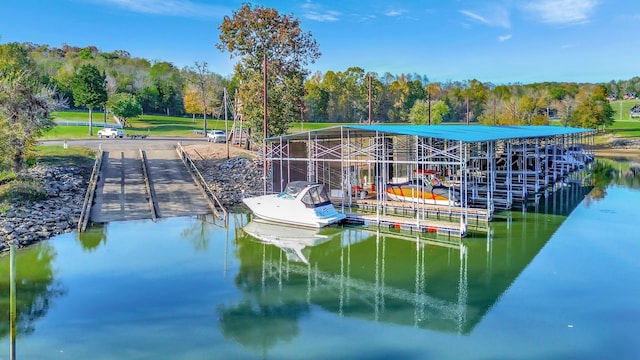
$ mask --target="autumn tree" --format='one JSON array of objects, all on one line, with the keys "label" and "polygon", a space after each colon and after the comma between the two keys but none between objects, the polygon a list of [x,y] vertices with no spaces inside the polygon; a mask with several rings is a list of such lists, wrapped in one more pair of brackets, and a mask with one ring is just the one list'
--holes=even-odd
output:
[{"label": "autumn tree", "polygon": [[93,137],[93,123],[92,110],[96,107],[105,104],[107,100],[106,77],[103,73],[101,73],[94,65],[86,64],[81,66],[75,75],[71,83],[74,100],[76,106],[86,106],[89,111],[89,135]]},{"label": "autumn tree", "polygon": [[[305,67],[316,60],[320,55],[318,45],[309,32],[303,32],[300,26],[300,21],[292,15],[280,15],[276,9],[253,5],[246,3],[230,16],[225,16],[220,27],[219,43],[215,46],[222,51],[228,51],[231,57],[239,59],[235,67],[235,74],[240,80],[237,94],[243,106],[243,115],[252,130],[253,141],[259,141],[264,137],[284,134],[288,131],[290,121],[300,117],[304,94],[304,80],[309,73]],[[265,97],[267,104],[266,110],[263,104]],[[267,129],[262,125],[266,119]]]},{"label": "autumn tree", "polygon": [[[220,108],[222,94],[224,86],[222,77],[209,71],[207,62],[195,62],[195,66],[188,68],[188,74],[186,78],[189,83],[188,91],[190,91],[189,98],[185,94],[185,99],[192,100],[200,103],[196,108],[193,104],[189,104],[191,110],[199,109],[203,116],[204,128],[203,128],[205,135],[207,132],[207,114],[220,114],[216,109]],[[185,101],[185,107],[187,105]]]},{"label": "autumn tree", "polygon": [[192,115],[192,120],[195,124],[195,115],[204,112],[204,107],[202,102],[199,97],[198,90],[193,86],[188,86],[185,92],[184,91],[183,101],[185,112]]},{"label": "autumn tree", "polygon": [[37,139],[42,133],[55,125],[51,119],[50,112],[64,107],[64,101],[57,97],[52,88],[44,85],[34,63],[29,57],[23,46],[16,43],[0,45],[0,165],[9,165],[14,172],[19,172],[24,166],[25,160],[34,148]]}]

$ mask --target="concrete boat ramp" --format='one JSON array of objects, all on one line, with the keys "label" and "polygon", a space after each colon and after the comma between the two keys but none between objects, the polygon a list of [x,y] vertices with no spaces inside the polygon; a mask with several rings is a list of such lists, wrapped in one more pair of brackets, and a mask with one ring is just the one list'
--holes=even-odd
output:
[{"label": "concrete boat ramp", "polygon": [[209,214],[216,211],[214,204],[203,189],[203,184],[197,182],[196,176],[181,157],[180,151],[166,149],[160,150],[126,150],[120,151],[113,149],[102,151],[101,159],[97,159],[92,182],[95,182],[95,190],[87,196],[86,205],[88,216],[85,222],[102,223],[146,219],[151,219]]}]

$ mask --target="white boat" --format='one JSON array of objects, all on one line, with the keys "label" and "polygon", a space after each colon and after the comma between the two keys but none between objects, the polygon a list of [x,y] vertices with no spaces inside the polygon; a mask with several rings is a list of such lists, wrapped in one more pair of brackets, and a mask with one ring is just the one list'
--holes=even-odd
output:
[{"label": "white boat", "polygon": [[243,228],[244,232],[263,243],[274,245],[283,250],[289,261],[302,262],[309,265],[308,255],[302,250],[327,242],[340,235],[340,232],[332,234],[321,234],[319,229],[287,226],[254,219]]},{"label": "white boat", "polygon": [[342,221],[346,218],[346,215],[337,211],[331,202],[325,190],[325,186],[321,184],[303,181],[295,181],[288,184],[283,192],[276,194],[265,195],[243,199],[243,201],[256,216],[265,220],[298,226],[319,228]]}]

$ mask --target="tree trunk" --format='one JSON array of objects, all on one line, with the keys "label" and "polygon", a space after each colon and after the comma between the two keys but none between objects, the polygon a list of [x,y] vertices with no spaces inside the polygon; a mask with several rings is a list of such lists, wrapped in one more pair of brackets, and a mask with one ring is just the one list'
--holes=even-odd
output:
[{"label": "tree trunk", "polygon": [[92,107],[89,107],[89,135],[92,136],[93,136],[93,130]]},{"label": "tree trunk", "polygon": [[22,146],[15,146],[15,151],[12,156],[12,162],[11,166],[14,173],[17,174],[23,169],[24,161],[22,149]]},{"label": "tree trunk", "polygon": [[207,134],[207,117],[206,110],[204,113],[203,111],[204,127],[203,127],[205,138]]}]

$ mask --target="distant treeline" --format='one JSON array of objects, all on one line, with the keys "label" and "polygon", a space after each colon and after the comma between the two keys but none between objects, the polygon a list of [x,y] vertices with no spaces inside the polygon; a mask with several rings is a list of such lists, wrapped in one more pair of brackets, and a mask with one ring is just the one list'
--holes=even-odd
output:
[{"label": "distant treeline", "polygon": [[[480,122],[492,124],[546,124],[551,117],[561,119],[566,125],[596,127],[612,120],[607,100],[614,94],[640,93],[640,77],[603,83],[573,83],[549,82],[526,84],[491,84],[474,79],[441,83],[431,82],[426,75],[412,74],[370,73],[359,67],[351,67],[346,70],[312,74],[305,82],[304,104],[300,104],[300,115],[306,122],[367,122],[370,112],[373,122]],[[208,115],[221,116],[223,87],[233,96],[237,81],[235,76],[226,77],[211,71],[202,63],[180,69],[168,62],[133,57],[126,51],[101,52],[96,46],[78,47],[64,45],[60,48],[29,43],[23,45],[42,72],[46,83],[55,86],[73,108],[73,98],[71,82],[78,67],[83,64],[92,64],[106,75],[107,89],[110,96],[119,93],[134,94],[145,113],[161,113],[170,115],[201,114],[206,102]],[[202,76],[208,77],[207,95],[203,101]]]}]

